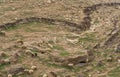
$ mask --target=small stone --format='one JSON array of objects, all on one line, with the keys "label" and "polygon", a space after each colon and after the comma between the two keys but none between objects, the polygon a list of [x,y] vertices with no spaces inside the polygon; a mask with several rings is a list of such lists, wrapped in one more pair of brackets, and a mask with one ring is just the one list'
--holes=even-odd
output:
[{"label": "small stone", "polygon": [[18,20],[18,18],[13,18],[16,20]]},{"label": "small stone", "polygon": [[87,76],[92,77],[92,75],[90,74]]},{"label": "small stone", "polygon": [[113,62],[111,61],[113,60],[111,56],[109,56],[108,58],[107,56],[107,61],[109,62]]},{"label": "small stone", "polygon": [[24,52],[32,57],[36,57],[37,55],[38,54],[30,51],[32,50],[27,50]]},{"label": "small stone", "polygon": [[24,52],[32,57],[36,57],[37,55],[38,54],[30,51],[32,50],[27,50]]},{"label": "small stone", "polygon": [[30,54],[31,52],[31,50],[26,50],[25,52],[26,54]]},{"label": "small stone", "polygon": [[16,8],[12,8],[13,11],[17,9]]},{"label": "small stone", "polygon": [[26,69],[23,71],[28,73],[29,69]]},{"label": "small stone", "polygon": [[67,41],[73,44],[75,44],[79,42],[79,40],[77,39],[72,39],[74,40],[70,39],[67,39]]},{"label": "small stone", "polygon": [[13,1],[11,0],[10,3],[13,3]]},{"label": "small stone", "polygon": [[97,74],[100,74],[102,72],[98,71],[97,70]]},{"label": "small stone", "polygon": [[73,63],[69,63],[68,66],[73,66],[74,64]]},{"label": "small stone", "polygon": [[12,74],[8,74],[8,77],[13,77]]},{"label": "small stone", "polygon": [[41,6],[40,2],[38,5],[39,6]]},{"label": "small stone", "polygon": [[23,41],[19,39],[18,41],[17,39],[17,44],[22,45],[25,43]]},{"label": "small stone", "polygon": [[44,74],[43,77],[48,77],[47,74]]},{"label": "small stone", "polygon": [[32,70],[36,70],[37,68],[37,66],[32,66],[31,68]]},{"label": "small stone", "polygon": [[52,0],[48,0],[45,2],[49,3],[52,3]]},{"label": "small stone", "polygon": [[4,59],[3,62],[4,60],[4,64],[10,64],[10,60],[8,59]]},{"label": "small stone", "polygon": [[29,70],[28,73],[31,74],[35,71],[33,70]]},{"label": "small stone", "polygon": [[119,64],[120,63],[120,59],[118,59]]},{"label": "small stone", "polygon": [[0,36],[5,36],[6,35],[5,31],[0,31]]}]

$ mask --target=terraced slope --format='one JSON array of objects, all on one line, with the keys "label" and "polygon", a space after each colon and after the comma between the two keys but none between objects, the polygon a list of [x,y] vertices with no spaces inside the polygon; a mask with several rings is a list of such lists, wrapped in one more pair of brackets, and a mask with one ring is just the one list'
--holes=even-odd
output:
[{"label": "terraced slope", "polygon": [[[0,25],[0,29],[2,30],[0,34],[0,58],[0,72],[1,77],[11,76],[12,75],[16,77],[16,76],[27,77],[46,77],[46,75],[49,77],[58,77],[56,76],[65,77],[74,77],[78,76],[93,77],[119,77],[118,72],[119,74],[119,64],[120,56],[119,58],[120,52],[119,54],[120,44],[120,22],[119,24],[120,16],[120,3],[109,3],[91,4],[91,3],[78,0],[82,5],[79,4],[79,9],[77,3],[73,1],[72,3],[68,1],[68,5],[64,6],[67,10],[70,17],[75,15],[72,14],[77,14],[81,15],[80,21],[79,22],[74,20],[74,17],[73,19],[68,17],[68,19],[60,18],[60,15],[65,14],[61,12],[57,13],[59,16],[55,17],[53,16],[49,17],[49,13],[45,16],[40,13],[40,18],[37,13],[32,14],[35,16],[31,15],[27,17],[17,16],[20,18],[16,18],[9,22]],[[46,4],[41,5],[40,9],[42,10],[42,8],[46,9],[47,11],[44,10],[43,12],[49,12],[47,5],[48,6],[52,6],[48,8],[51,9],[57,5],[60,2],[60,7],[56,8],[62,11],[61,6],[61,4],[67,3],[65,2],[61,0],[62,1],[49,2]],[[70,7],[69,3],[76,4],[75,8],[73,9],[78,9],[82,12],[80,13],[75,11],[75,13],[71,11],[72,7]],[[9,4],[10,3],[3,3],[0,5],[6,4],[6,6],[10,6],[11,3],[11,5],[16,3],[16,0],[15,3],[14,2],[14,1]],[[14,13],[22,10],[19,8],[15,12],[11,11]],[[35,9],[39,8],[36,6],[34,6],[34,10]],[[117,70],[118,71],[114,73],[114,69],[115,71]],[[31,13],[30,9],[28,13]],[[23,2],[25,1],[21,1],[21,3]],[[53,13],[53,15],[57,15],[55,14]],[[6,15],[2,17],[4,18]],[[20,13],[15,13],[18,14]]]}]

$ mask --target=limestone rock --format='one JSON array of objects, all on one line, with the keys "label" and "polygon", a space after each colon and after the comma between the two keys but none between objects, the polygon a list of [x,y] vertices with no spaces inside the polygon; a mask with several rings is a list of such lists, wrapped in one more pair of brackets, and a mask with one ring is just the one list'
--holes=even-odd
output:
[{"label": "limestone rock", "polygon": [[36,70],[37,68],[37,66],[32,66],[31,68],[32,70]]}]

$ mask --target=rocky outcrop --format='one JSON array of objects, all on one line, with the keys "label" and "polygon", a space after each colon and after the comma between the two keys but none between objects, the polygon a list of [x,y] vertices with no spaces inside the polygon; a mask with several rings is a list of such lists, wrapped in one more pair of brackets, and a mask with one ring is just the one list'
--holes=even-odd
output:
[{"label": "rocky outcrop", "polygon": [[86,64],[90,62],[94,59],[94,56],[93,51],[89,50],[91,51],[87,51],[87,54],[81,55],[77,55],[66,57],[60,57],[57,55],[52,55],[51,53],[50,58],[51,60],[58,63],[58,64],[66,66],[69,66],[80,65],[78,64],[82,65]]}]

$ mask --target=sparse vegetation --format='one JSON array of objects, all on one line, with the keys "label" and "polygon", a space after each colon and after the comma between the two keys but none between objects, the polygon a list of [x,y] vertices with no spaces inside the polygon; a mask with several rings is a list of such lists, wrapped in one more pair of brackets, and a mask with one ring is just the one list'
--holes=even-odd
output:
[{"label": "sparse vegetation", "polygon": [[66,51],[63,51],[59,54],[62,56],[69,56],[67,55],[71,54]]},{"label": "sparse vegetation", "polygon": [[119,72],[120,74],[120,67],[118,67],[113,70],[109,72],[109,76],[112,77],[119,77],[120,76]]},{"label": "sparse vegetation", "polygon": [[[119,24],[120,16],[120,1],[114,3],[114,0],[105,0],[107,1],[102,0],[102,4],[100,0],[4,0],[0,1],[0,77],[5,77],[10,74],[11,76],[13,73],[13,77],[41,77],[49,75],[52,71],[52,75],[58,75],[50,77],[85,77],[83,76],[90,77],[119,77],[120,69],[119,65],[120,61],[119,52],[120,36],[120,32],[118,29],[120,28]],[[106,40],[110,40],[108,44],[104,44]],[[37,67],[34,71],[31,67],[33,66]],[[19,66],[25,66],[25,68],[19,68]],[[115,31],[119,34],[114,35]],[[108,38],[112,35],[112,39]],[[5,52],[4,56],[1,52]]]}]

